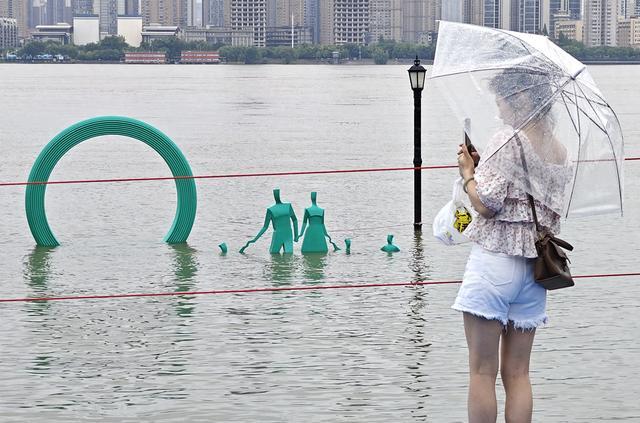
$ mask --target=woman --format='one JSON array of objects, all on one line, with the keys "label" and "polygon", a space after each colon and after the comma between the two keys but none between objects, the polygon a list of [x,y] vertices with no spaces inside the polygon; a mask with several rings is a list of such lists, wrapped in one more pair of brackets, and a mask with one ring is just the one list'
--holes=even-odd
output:
[{"label": "woman", "polygon": [[[535,100],[546,94],[517,88],[536,86],[531,76],[505,71],[493,79],[491,86],[496,95],[500,116],[505,124],[505,130],[495,135],[487,150],[499,155],[476,166],[479,157],[462,144],[458,154],[459,171],[464,181],[464,188],[473,207],[480,215],[465,229],[465,235],[474,242],[466,267],[462,284],[452,308],[462,312],[469,353],[470,381],[468,397],[469,422],[495,422],[497,418],[497,406],[495,388],[498,369],[506,392],[505,416],[506,422],[530,422],[532,417],[532,393],[529,375],[529,363],[536,328],[546,322],[546,290],[535,282],[533,275],[533,262],[537,255],[534,244],[537,237],[527,193],[501,172],[500,166],[510,166],[508,174],[512,175],[514,169],[522,167],[522,160],[527,157],[524,169],[551,177],[548,189],[554,197],[560,197],[566,181],[566,152],[553,141],[553,121],[548,110],[543,110],[538,121],[519,131],[516,138],[510,139],[523,116],[535,106]],[[538,219],[543,229],[556,235],[559,231],[559,215],[536,199],[535,203]]]}]

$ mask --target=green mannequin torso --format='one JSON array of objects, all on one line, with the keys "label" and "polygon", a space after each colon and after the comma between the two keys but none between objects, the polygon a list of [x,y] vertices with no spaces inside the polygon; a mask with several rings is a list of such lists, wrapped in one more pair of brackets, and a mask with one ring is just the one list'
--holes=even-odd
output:
[{"label": "green mannequin torso", "polygon": [[269,207],[267,213],[271,215],[271,223],[274,231],[271,242],[270,251],[272,253],[278,253],[282,247],[285,253],[293,253],[293,231],[291,223],[291,216],[293,212],[293,209],[290,203],[280,203]]},{"label": "green mannequin torso", "polygon": [[324,209],[314,205],[305,210],[305,218],[308,222],[308,227],[305,232],[302,247],[301,249],[302,253],[310,253],[314,252],[323,253],[328,252],[328,249],[325,237],[326,229],[324,225]]},{"label": "green mannequin torso", "polygon": [[328,248],[326,238],[332,243],[335,251],[339,250],[336,244],[331,241],[331,238],[327,232],[324,222],[324,209],[320,208],[316,203],[317,195],[316,191],[311,193],[312,206],[305,209],[304,217],[300,236],[304,235],[303,244],[300,251],[304,254],[313,253],[328,253]]},{"label": "green mannequin torso", "polygon": [[254,239],[250,240],[240,249],[240,253],[244,253],[244,250],[252,243],[256,242],[264,233],[268,228],[270,223],[274,230],[269,253],[278,254],[282,248],[284,253],[293,253],[293,247],[294,237],[297,241],[298,233],[297,219],[294,211],[290,203],[283,203],[280,199],[280,190],[276,188],[273,193],[276,203],[267,209],[263,226]]}]

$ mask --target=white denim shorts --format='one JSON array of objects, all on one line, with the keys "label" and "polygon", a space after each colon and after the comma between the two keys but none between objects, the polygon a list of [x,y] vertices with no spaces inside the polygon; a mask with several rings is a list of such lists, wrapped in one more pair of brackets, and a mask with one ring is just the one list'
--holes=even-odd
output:
[{"label": "white denim shorts", "polygon": [[497,320],[506,326],[510,320],[517,329],[533,329],[547,322],[546,307],[546,290],[534,280],[533,271],[534,259],[492,252],[474,243],[465,270],[463,280],[452,308],[459,311],[468,313],[491,320]]}]

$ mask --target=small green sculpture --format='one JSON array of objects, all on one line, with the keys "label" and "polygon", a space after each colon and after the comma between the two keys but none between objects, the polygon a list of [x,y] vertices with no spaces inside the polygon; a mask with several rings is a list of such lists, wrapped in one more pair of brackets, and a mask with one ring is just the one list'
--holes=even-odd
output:
[{"label": "small green sculpture", "polygon": [[324,210],[317,205],[317,192],[311,192],[311,196],[312,206],[305,209],[302,227],[300,234],[296,239],[296,243],[300,237],[304,236],[303,244],[301,250],[302,254],[313,253],[326,253],[328,249],[325,237],[329,239],[329,241],[333,246],[335,251],[341,250],[331,239],[326,229],[324,222]]},{"label": "small green sculpture", "polygon": [[393,235],[389,234],[388,236],[387,234],[387,244],[382,247],[380,251],[389,252],[387,253],[399,252],[400,250],[397,246],[393,244]]},{"label": "small green sculpture", "polygon": [[[278,254],[282,248],[284,253],[293,253],[293,242],[299,238],[298,233],[297,219],[293,209],[290,203],[282,203],[280,197],[280,191],[277,187],[273,192],[276,203],[267,209],[263,226],[255,238],[249,241],[240,249],[240,253],[244,253],[244,251],[251,243],[255,243],[264,233],[268,229],[270,221],[274,230],[270,248],[270,254]],[[293,232],[292,229],[291,222],[293,222]]]},{"label": "small green sculpture", "polygon": [[222,242],[222,243],[218,245],[221,251],[221,254],[225,255],[228,251],[228,248],[225,242]]},{"label": "small green sculpture", "polygon": [[350,254],[351,239],[347,238],[346,240],[345,238],[346,254]]}]

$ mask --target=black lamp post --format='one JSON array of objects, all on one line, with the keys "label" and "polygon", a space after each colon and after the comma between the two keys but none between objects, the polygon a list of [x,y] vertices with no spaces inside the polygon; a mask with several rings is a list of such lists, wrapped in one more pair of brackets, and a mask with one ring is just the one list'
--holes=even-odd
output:
[{"label": "black lamp post", "polygon": [[[422,166],[421,149],[421,94],[424,87],[426,69],[421,65],[417,55],[413,65],[408,71],[414,98],[414,153],[413,164],[414,168],[418,168]],[[422,222],[421,221],[421,169],[414,169],[414,231],[421,231]]]}]

